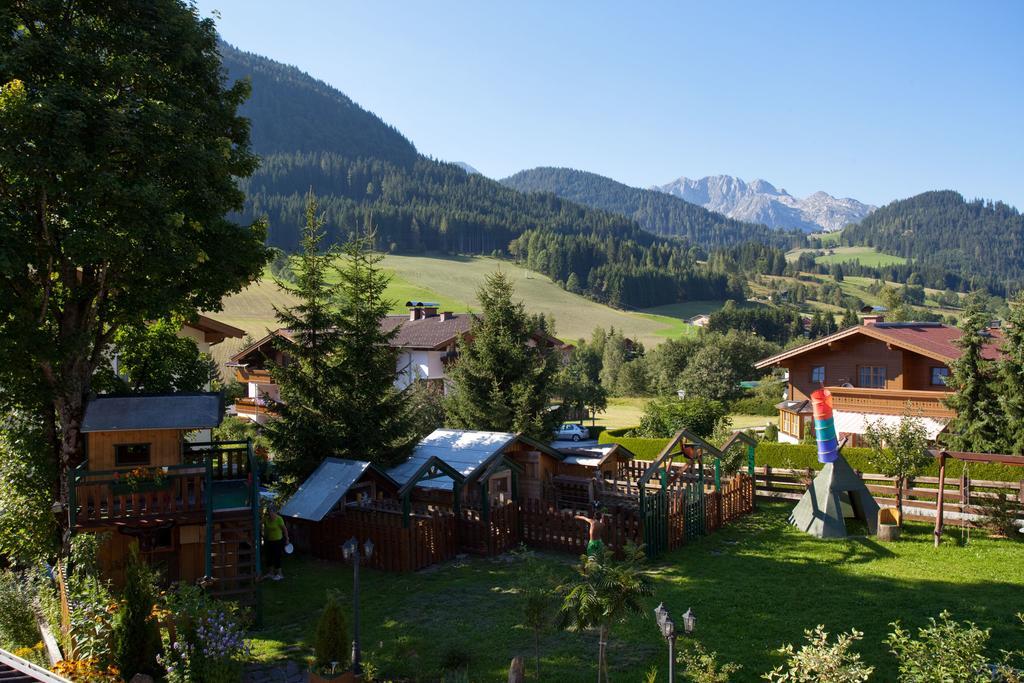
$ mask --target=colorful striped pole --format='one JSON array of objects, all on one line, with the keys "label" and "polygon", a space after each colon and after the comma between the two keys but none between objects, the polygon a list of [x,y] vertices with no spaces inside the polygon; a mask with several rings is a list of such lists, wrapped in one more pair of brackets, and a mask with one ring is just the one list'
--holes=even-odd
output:
[{"label": "colorful striped pole", "polygon": [[811,398],[814,417],[815,430],[818,449],[818,460],[822,463],[830,463],[836,461],[838,454],[838,441],[836,433],[832,408],[832,397],[829,391],[823,387],[811,393]]}]

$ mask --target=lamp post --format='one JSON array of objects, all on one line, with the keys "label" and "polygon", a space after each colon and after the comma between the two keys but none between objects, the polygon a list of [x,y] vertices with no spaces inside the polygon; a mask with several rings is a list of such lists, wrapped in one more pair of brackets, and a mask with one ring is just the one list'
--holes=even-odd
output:
[{"label": "lamp post", "polygon": [[[669,681],[675,681],[675,648],[676,634],[675,625],[663,603],[659,603],[654,611],[657,624],[662,635],[666,639],[669,649]],[[687,637],[693,633],[697,619],[689,607],[682,617],[683,633]]]},{"label": "lamp post", "polygon": [[368,538],[363,545],[361,554],[357,539],[353,537],[342,545],[344,560],[353,562],[353,600],[354,620],[352,654],[352,672],[357,676],[361,676],[362,672],[361,661],[360,622],[359,575],[360,557],[368,559],[372,556],[374,545]]},{"label": "lamp post", "polygon": [[659,605],[654,609],[656,621],[662,635],[667,640],[669,651],[668,681],[675,681],[675,659],[674,648],[676,636],[675,631],[675,625],[665,608],[663,603],[659,603]]}]

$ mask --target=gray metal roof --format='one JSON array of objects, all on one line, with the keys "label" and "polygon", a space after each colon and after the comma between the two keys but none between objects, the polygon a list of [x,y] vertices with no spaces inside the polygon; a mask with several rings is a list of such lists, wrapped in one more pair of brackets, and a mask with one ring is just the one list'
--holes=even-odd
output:
[{"label": "gray metal roof", "polygon": [[[438,429],[420,441],[407,461],[388,470],[388,474],[400,485],[404,485],[431,456],[437,457],[468,478],[483,471],[483,466],[487,464],[517,438],[515,433]],[[427,488],[452,489],[452,481],[447,477],[423,481],[416,485]]]},{"label": "gray metal roof", "polygon": [[90,432],[159,429],[203,429],[216,427],[221,423],[223,415],[223,402],[220,393],[176,393],[172,394],[152,394],[99,396],[92,399],[87,404],[81,430],[86,433]]},{"label": "gray metal roof", "polygon": [[368,462],[335,458],[326,458],[306,480],[284,506],[281,511],[281,516],[312,521],[321,521],[327,513],[336,506],[349,489],[372,464]]}]

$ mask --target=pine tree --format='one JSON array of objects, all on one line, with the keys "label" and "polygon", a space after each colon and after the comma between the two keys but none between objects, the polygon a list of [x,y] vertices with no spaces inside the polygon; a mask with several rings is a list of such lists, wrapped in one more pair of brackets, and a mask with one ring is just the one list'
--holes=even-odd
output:
[{"label": "pine tree", "polygon": [[285,490],[293,488],[312,472],[324,457],[335,454],[341,450],[345,434],[345,417],[342,411],[343,379],[337,359],[341,344],[341,318],[335,306],[341,291],[341,285],[331,283],[332,275],[336,274],[337,249],[332,247],[321,253],[320,246],[325,234],[315,198],[311,192],[307,197],[306,220],[301,239],[301,251],[293,268],[295,284],[278,281],[278,286],[299,300],[295,307],[275,308],[277,323],[290,331],[291,341],[279,340],[278,349],[289,356],[289,363],[273,365],[270,370],[273,381],[280,387],[281,402],[274,406],[279,416],[265,427],[275,455],[275,465]]},{"label": "pine tree", "polygon": [[984,358],[983,351],[990,339],[984,331],[988,320],[986,312],[979,305],[973,304],[966,310],[962,326],[962,334],[956,344],[961,350],[961,356],[950,364],[951,373],[946,382],[947,386],[955,392],[944,403],[956,413],[956,417],[950,422],[946,436],[947,445],[951,450],[981,452],[998,452],[1002,444],[1002,413],[999,403],[998,370],[994,361]]},{"label": "pine tree", "polygon": [[472,344],[460,339],[459,356],[450,373],[453,388],[446,401],[448,420],[452,427],[522,433],[538,439],[548,439],[558,418],[557,412],[548,410],[558,366],[557,353],[539,344],[531,343],[533,330],[523,304],[513,301],[513,285],[501,271],[488,276],[477,294],[482,308],[482,316],[474,318],[470,333]]},{"label": "pine tree", "polygon": [[367,460],[384,465],[393,464],[408,454],[422,434],[417,433],[410,411],[409,394],[394,387],[397,351],[391,344],[400,329],[383,330],[380,323],[395,303],[384,296],[391,278],[380,266],[383,256],[370,250],[375,235],[371,233],[352,237],[342,248],[339,272],[337,324],[340,335],[334,361],[342,390],[337,402],[342,424],[342,441],[340,451],[342,457]]},{"label": "pine tree", "polygon": [[1002,347],[1004,355],[999,364],[999,373],[1002,384],[1000,402],[1004,418],[1003,427],[1004,435],[1003,442],[1007,453],[1024,454],[1024,293],[1018,295],[1011,308],[1004,332],[1004,341]]},{"label": "pine tree", "polygon": [[380,323],[394,303],[384,297],[389,278],[378,266],[383,257],[370,251],[373,234],[352,237],[340,250],[332,248],[322,253],[318,249],[324,236],[315,198],[309,195],[295,285],[279,284],[300,301],[295,307],[277,310],[278,323],[291,331],[291,341],[281,340],[280,349],[289,356],[289,363],[273,367],[271,376],[280,387],[282,403],[277,406],[279,417],[266,425],[285,492],[299,484],[325,457],[334,456],[391,464],[406,455],[419,437],[415,420],[410,420],[408,394],[394,388],[396,350],[389,344],[399,330],[382,331]]}]

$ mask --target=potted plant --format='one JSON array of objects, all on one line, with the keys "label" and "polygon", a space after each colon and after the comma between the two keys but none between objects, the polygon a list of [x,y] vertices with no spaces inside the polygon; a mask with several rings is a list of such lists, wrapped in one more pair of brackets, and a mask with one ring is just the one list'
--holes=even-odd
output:
[{"label": "potted plant", "polygon": [[354,681],[354,676],[346,669],[349,659],[349,646],[346,621],[340,604],[335,593],[328,593],[326,602],[317,625],[314,646],[314,659],[310,672],[310,683],[321,683],[330,682],[334,683]]},{"label": "potted plant", "polygon": [[166,467],[158,467],[148,468],[138,467],[129,471],[122,476],[118,473],[114,474],[113,492],[118,495],[159,491],[166,489],[170,482]]}]

